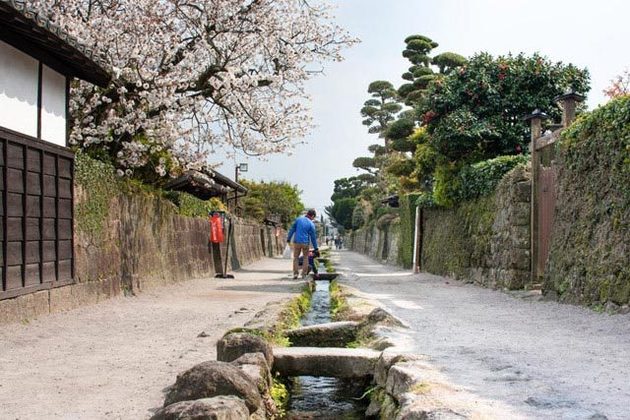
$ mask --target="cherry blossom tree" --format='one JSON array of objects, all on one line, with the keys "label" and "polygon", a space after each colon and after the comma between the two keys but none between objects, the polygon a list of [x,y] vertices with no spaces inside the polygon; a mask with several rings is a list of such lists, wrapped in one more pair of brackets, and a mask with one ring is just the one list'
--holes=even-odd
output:
[{"label": "cherry blossom tree", "polygon": [[603,91],[605,95],[610,98],[614,98],[630,94],[630,69],[626,69],[623,73],[612,80],[610,86]]},{"label": "cherry blossom tree", "polygon": [[217,148],[237,149],[253,156],[282,152],[301,140],[312,126],[305,82],[322,71],[325,63],[341,60],[341,50],[357,42],[335,23],[325,0],[40,0],[33,3],[36,8],[84,44],[102,52],[113,74],[112,82],[104,89],[82,82],[72,84],[70,107],[72,122],[71,141],[82,148],[95,153],[107,152],[121,173],[148,172],[161,176],[179,169],[199,166],[205,162],[208,152]]}]

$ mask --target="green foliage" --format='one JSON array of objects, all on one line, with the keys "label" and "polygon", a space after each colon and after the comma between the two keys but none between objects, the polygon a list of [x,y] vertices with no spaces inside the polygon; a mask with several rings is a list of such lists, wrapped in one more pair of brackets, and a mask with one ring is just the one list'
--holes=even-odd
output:
[{"label": "green foliage", "polygon": [[630,190],[629,186],[630,172],[630,97],[626,96],[612,101],[590,113],[581,116],[563,133],[559,153],[559,166],[563,169],[558,173],[557,194],[557,210],[554,217],[553,239],[544,279],[544,289],[557,291],[563,301],[588,304],[612,302],[620,305],[630,303],[630,268],[628,264],[628,246],[630,239]]},{"label": "green foliage", "polygon": [[354,198],[342,198],[335,201],[332,206],[327,206],[325,209],[327,213],[338,225],[342,226],[346,229],[352,229],[352,217],[354,209],[357,204],[357,200]]},{"label": "green foliage", "polygon": [[184,192],[170,191],[165,191],[163,196],[174,203],[178,208],[178,214],[189,217],[207,217],[210,212],[215,211],[227,211],[226,207],[219,198],[214,197],[208,200],[202,200],[190,194]]},{"label": "green foliage", "polygon": [[362,118],[364,116],[363,124],[369,127],[368,130],[369,133],[380,133],[384,131],[390,121],[394,120],[396,114],[401,110],[402,106],[396,102],[397,94],[391,83],[386,81],[375,81],[370,84],[368,88],[371,98],[366,101],[361,111]]},{"label": "green foliage", "polygon": [[414,170],[414,161],[403,156],[396,156],[395,158],[391,159],[386,169],[389,173],[393,175],[398,177],[409,176]]},{"label": "green foliage", "polygon": [[262,221],[267,217],[278,217],[285,228],[305,209],[300,197],[301,192],[297,187],[286,182],[258,182],[242,180],[241,183],[248,188],[248,195],[242,200],[244,216],[258,221]]},{"label": "green foliage", "polygon": [[448,73],[456,68],[464,66],[467,62],[466,58],[458,54],[450,52],[446,52],[441,54],[437,55],[432,58],[432,64],[438,66],[440,73]]},{"label": "green foliage", "polygon": [[332,319],[336,321],[344,319],[345,314],[350,310],[345,294],[342,288],[339,284],[337,280],[332,280],[329,287],[330,295],[330,311]]},{"label": "green foliage", "polygon": [[413,133],[415,126],[414,120],[402,119],[398,119],[390,124],[385,132],[385,136],[390,139],[394,140],[399,139],[405,139]]},{"label": "green foliage", "polygon": [[378,168],[376,164],[376,160],[371,157],[357,157],[353,162],[353,167],[364,170],[371,174],[375,174],[377,172]]},{"label": "green foliage", "polygon": [[423,207],[430,207],[435,205],[443,207],[451,207],[459,203],[493,193],[496,187],[507,172],[519,165],[526,165],[530,157],[523,155],[511,155],[509,156],[502,156],[473,164],[461,166],[452,163],[448,164],[440,164],[435,168],[433,192],[430,198],[427,196]]},{"label": "green foliage", "polygon": [[493,236],[492,227],[496,211],[494,194],[474,200],[466,201],[451,209],[435,208],[424,209],[425,220],[423,235],[422,264],[423,270],[436,274],[461,278],[468,276],[470,267],[483,267],[491,251],[490,242]]},{"label": "green foliage", "polygon": [[579,93],[587,93],[589,86],[587,70],[581,70],[570,64],[555,63],[537,54],[526,56],[522,54],[494,57],[486,53],[481,53],[472,57],[465,66],[431,82],[418,110],[431,136],[431,141],[436,150],[449,161],[470,163],[502,155],[515,154],[529,142],[529,127],[522,117],[537,108],[543,110],[557,121],[562,113],[553,99],[570,88]]},{"label": "green foliage", "polygon": [[433,129],[431,137],[432,146],[437,152],[448,160],[470,162],[478,161],[501,151],[505,153],[505,149],[496,149],[494,145],[500,142],[502,133],[498,130],[499,124],[496,116],[479,117],[465,106],[456,109],[446,115],[434,126],[428,125]]},{"label": "green foliage", "polygon": [[436,204],[434,200],[432,192],[424,192],[419,194],[416,200],[416,203],[419,207],[424,208],[429,208],[436,207]]},{"label": "green foliage", "polygon": [[75,158],[75,181],[86,195],[84,199],[78,201],[76,206],[75,217],[77,230],[81,231],[93,237],[99,237],[102,232],[104,222],[108,215],[109,209],[109,202],[122,188],[122,183],[119,178],[115,175],[115,170],[112,165],[92,158],[83,152],[77,151]]},{"label": "green foliage", "polygon": [[384,146],[377,144],[373,144],[368,147],[368,151],[369,151],[375,155],[375,157],[378,156],[386,154],[386,149]]},{"label": "green foliage", "polygon": [[523,165],[527,164],[529,160],[529,156],[521,155],[512,155],[510,156],[501,156],[464,167],[459,175],[461,187],[457,195],[457,200],[460,201],[472,199],[492,193],[505,174],[518,165]]},{"label": "green foliage", "polygon": [[406,268],[410,268],[413,263],[413,251],[415,228],[415,214],[419,193],[412,194],[399,196],[400,210],[400,237],[398,245],[398,263]]},{"label": "green foliage", "polygon": [[285,384],[275,376],[272,379],[272,384],[269,390],[270,395],[275,405],[276,409],[276,415],[280,418],[284,418],[286,414],[286,411],[290,395]]},{"label": "green foliage", "polygon": [[461,187],[461,180],[458,176],[461,166],[454,163],[447,163],[436,166],[434,175],[433,198],[436,205],[444,207],[452,207],[457,202],[459,195],[459,191]]},{"label": "green foliage", "polygon": [[450,52],[446,52],[438,55],[432,58],[430,56],[432,50],[438,47],[438,43],[423,35],[411,35],[405,39],[406,46],[403,51],[402,55],[409,60],[412,65],[401,77],[410,82],[400,86],[398,90],[398,95],[404,100],[405,104],[412,106],[416,105],[421,101],[430,82],[436,79],[439,75],[432,70],[431,65],[437,66],[440,74],[450,72],[466,63],[466,59],[460,55]]},{"label": "green foliage", "polygon": [[338,179],[334,181],[334,189],[331,198],[332,202],[345,198],[357,198],[358,196],[364,188],[374,183],[374,177],[368,174],[363,175]]},{"label": "green foliage", "polygon": [[368,220],[371,214],[369,206],[365,200],[360,200],[355,207],[353,211],[352,218],[352,225],[353,229],[361,228]]}]

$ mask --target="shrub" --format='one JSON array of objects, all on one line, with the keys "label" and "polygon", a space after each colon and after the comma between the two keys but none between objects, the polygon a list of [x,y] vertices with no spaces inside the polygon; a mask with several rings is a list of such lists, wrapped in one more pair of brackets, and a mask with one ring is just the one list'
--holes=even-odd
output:
[{"label": "shrub", "polygon": [[521,155],[510,155],[508,156],[501,156],[470,165],[464,167],[459,174],[460,183],[459,181],[460,188],[457,194],[457,201],[462,201],[477,198],[492,193],[503,176],[512,169],[517,166],[526,164],[529,160],[529,156]]},{"label": "shrub", "polygon": [[170,191],[163,192],[164,197],[171,201],[177,206],[178,214],[189,217],[207,217],[209,212],[218,211],[226,211],[227,209],[220,199],[215,197],[208,200],[202,200],[190,194],[184,192]]}]

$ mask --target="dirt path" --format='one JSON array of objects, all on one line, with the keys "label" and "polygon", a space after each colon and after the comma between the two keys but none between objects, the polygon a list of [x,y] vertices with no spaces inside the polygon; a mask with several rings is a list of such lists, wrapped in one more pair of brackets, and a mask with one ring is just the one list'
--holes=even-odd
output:
[{"label": "dirt path", "polygon": [[[199,279],[150,291],[133,298],[116,298],[97,305],[43,317],[26,324],[17,324],[0,327],[0,419],[147,419],[163,402],[163,389],[173,383],[177,374],[199,362],[216,359],[215,343],[226,330],[242,325],[269,302],[292,297],[298,290],[298,283],[288,279],[289,261],[278,259],[265,259],[236,273],[236,279]],[[197,337],[203,331],[207,337]]]},{"label": "dirt path", "polygon": [[409,350],[430,356],[430,360],[458,390],[505,407],[515,414],[512,418],[575,419],[630,419],[630,315],[612,315],[596,313],[586,308],[549,302],[538,302],[428,274],[417,275],[377,263],[361,255],[343,250],[334,255],[338,259],[339,271],[346,273],[344,283],[359,290],[363,297],[376,300],[409,325],[402,338]]}]

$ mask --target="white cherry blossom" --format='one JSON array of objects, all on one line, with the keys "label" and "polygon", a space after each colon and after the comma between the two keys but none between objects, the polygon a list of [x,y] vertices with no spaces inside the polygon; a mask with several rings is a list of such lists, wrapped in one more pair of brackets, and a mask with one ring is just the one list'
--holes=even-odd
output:
[{"label": "white cherry blossom", "polygon": [[[327,62],[341,60],[341,50],[357,41],[334,23],[327,0],[37,0],[32,5],[85,45],[102,52],[114,78],[105,90],[81,81],[72,85],[70,105],[73,121],[71,141],[84,148],[106,147],[115,159],[121,174],[149,164],[151,153],[167,151],[181,168],[198,167],[205,162],[207,152],[218,147],[234,147],[254,156],[282,152],[303,139],[312,127],[308,98],[303,85]],[[154,162],[154,171],[165,175],[168,164],[163,160]]]}]

